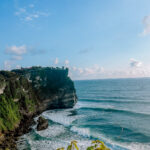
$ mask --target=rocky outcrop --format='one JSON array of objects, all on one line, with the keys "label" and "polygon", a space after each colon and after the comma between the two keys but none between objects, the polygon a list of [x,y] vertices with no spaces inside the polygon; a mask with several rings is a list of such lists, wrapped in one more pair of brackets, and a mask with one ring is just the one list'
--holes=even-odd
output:
[{"label": "rocky outcrop", "polygon": [[73,81],[68,77],[68,69],[64,68],[36,67],[29,68],[25,68],[9,71],[0,71],[0,137],[4,137],[0,139],[0,147],[5,147],[11,148],[12,144],[9,145],[9,143],[15,143],[13,142],[5,142],[8,141],[12,141],[12,136],[16,137],[29,131],[30,131],[30,126],[33,122],[33,117],[42,112],[49,109],[62,108],[71,108],[76,104],[77,100],[76,92],[75,90]]},{"label": "rocky outcrop", "polygon": [[37,123],[38,121],[37,127],[37,131],[40,131],[45,129],[48,128],[48,120],[40,116],[40,118],[39,116]]},{"label": "rocky outcrop", "polygon": [[29,69],[15,70],[12,71],[26,78],[32,85],[32,87],[33,87],[40,104],[38,109],[39,111],[43,111],[48,109],[61,108],[69,108],[73,107],[76,103],[77,102],[77,98],[75,89],[73,81],[68,77],[68,69],[62,68],[53,68],[45,67],[47,68],[37,67],[33,67]]}]

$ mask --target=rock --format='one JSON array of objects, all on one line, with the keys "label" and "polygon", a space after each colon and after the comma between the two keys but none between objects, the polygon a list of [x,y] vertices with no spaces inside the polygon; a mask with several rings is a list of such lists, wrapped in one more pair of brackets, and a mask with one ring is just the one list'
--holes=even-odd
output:
[{"label": "rock", "polygon": [[[33,81],[31,82],[32,88],[32,92],[35,93],[35,98],[36,96],[39,105],[37,107],[39,112],[42,112],[46,110],[53,109],[68,108],[72,108],[77,102],[77,97],[76,92],[73,81],[68,77],[68,71],[70,71],[66,68],[60,68],[42,67],[30,67],[32,68],[27,68],[14,70],[11,72],[15,72],[19,77],[20,75],[29,81]],[[25,91],[26,90],[29,89],[24,87]]]},{"label": "rock", "polygon": [[[16,149],[16,143],[17,137],[29,132],[30,132],[34,117],[41,114],[44,111],[52,109],[71,108],[77,103],[77,97],[75,87],[73,81],[69,78],[68,73],[69,69],[62,67],[63,68],[43,67],[32,67],[28,68],[23,68],[10,71],[0,71],[0,113],[1,111],[0,120],[0,133],[3,133],[4,137],[0,137],[0,147],[7,147],[14,150]],[[39,117],[37,129],[38,131],[48,128],[48,122],[46,119]],[[13,117],[12,115],[13,112]]]},{"label": "rock", "polygon": [[48,120],[40,116],[38,120],[37,131],[40,131],[45,129],[48,128]]}]

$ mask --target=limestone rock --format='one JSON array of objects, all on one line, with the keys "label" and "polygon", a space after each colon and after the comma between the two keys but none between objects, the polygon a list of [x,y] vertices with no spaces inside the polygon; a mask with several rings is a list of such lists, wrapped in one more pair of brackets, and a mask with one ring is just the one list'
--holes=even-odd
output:
[{"label": "limestone rock", "polygon": [[45,129],[48,128],[48,120],[40,116],[38,120],[37,131],[40,131]]}]

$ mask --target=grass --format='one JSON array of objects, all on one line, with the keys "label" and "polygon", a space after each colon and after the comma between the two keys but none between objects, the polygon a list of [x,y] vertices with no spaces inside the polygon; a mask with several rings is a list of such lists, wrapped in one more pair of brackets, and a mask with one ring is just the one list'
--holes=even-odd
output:
[{"label": "grass", "polygon": [[34,112],[35,110],[35,102],[33,100],[25,99],[25,103],[26,107],[29,112]]},{"label": "grass", "polygon": [[7,99],[4,95],[0,95],[0,131],[3,131],[10,130],[10,131],[14,129],[16,125],[20,122],[21,116],[19,110],[18,104],[15,103],[12,98]]}]

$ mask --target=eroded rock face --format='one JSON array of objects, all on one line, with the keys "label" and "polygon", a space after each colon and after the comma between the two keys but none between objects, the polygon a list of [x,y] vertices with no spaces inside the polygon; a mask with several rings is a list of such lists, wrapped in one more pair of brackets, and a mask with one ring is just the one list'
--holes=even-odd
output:
[{"label": "eroded rock face", "polygon": [[[37,67],[33,67],[29,68],[25,68],[9,71],[0,71],[0,134],[5,135],[2,142],[4,147],[7,147],[11,149],[14,145],[14,140],[11,143],[6,141],[11,141],[17,137],[25,133],[30,131],[30,126],[33,122],[33,117],[41,113],[46,110],[50,109],[61,108],[71,108],[77,103],[77,98],[75,88],[72,80],[68,76],[68,69],[63,68]],[[44,129],[48,126],[47,121],[39,124],[38,130]],[[13,113],[13,116],[10,115]]]},{"label": "eroded rock face", "polygon": [[37,122],[38,122],[37,127],[37,131],[46,130],[44,129],[48,128],[48,120],[40,116]]},{"label": "eroded rock face", "polygon": [[39,111],[43,111],[48,109],[61,108],[70,108],[74,106],[76,104],[77,100],[76,92],[73,81],[68,77],[68,69],[62,68],[53,68],[45,67],[47,68],[38,67],[34,67],[29,69],[16,70],[12,71],[18,74],[22,75],[31,83],[40,103],[39,107]]}]

